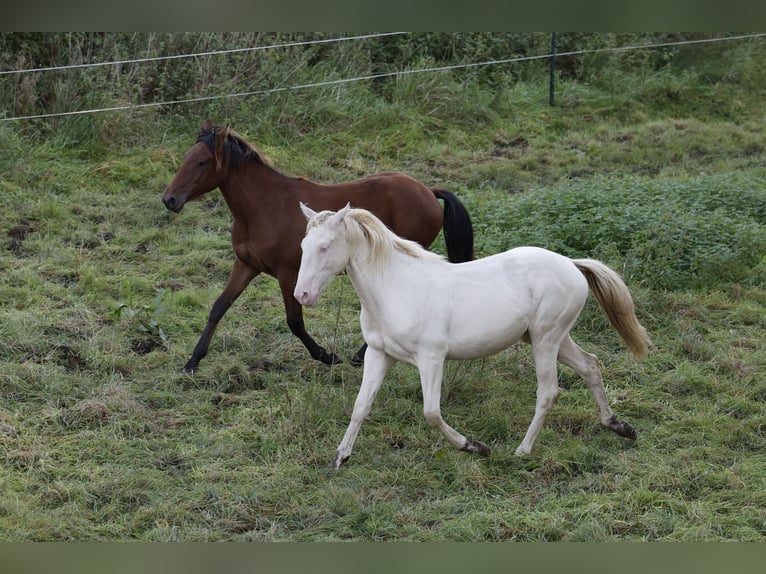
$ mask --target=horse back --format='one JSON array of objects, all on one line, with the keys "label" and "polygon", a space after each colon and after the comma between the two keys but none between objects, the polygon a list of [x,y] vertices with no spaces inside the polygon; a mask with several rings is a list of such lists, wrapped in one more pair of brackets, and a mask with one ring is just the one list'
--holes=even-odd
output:
[{"label": "horse back", "polygon": [[455,266],[451,273],[459,278],[457,283],[466,286],[460,297],[471,297],[470,291],[482,292],[485,302],[494,301],[499,310],[507,304],[514,308],[523,306],[546,317],[576,313],[583,307],[588,294],[588,283],[571,259],[557,253],[538,247],[524,246]]},{"label": "horse back", "polygon": [[424,184],[409,176],[396,172],[385,172],[368,176],[357,180],[330,185],[318,186],[306,195],[305,203],[316,211],[327,209],[335,211],[350,203],[352,207],[367,209],[377,216],[397,235],[417,242],[424,247],[429,247],[438,234],[443,223],[443,213],[442,208],[433,191]]}]

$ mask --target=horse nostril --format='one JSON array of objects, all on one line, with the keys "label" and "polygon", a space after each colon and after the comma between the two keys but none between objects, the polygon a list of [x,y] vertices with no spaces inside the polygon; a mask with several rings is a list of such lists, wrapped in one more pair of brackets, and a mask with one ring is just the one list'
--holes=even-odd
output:
[{"label": "horse nostril", "polygon": [[173,196],[163,199],[164,204],[168,210],[174,210],[176,205],[176,200]]},{"label": "horse nostril", "polygon": [[299,292],[297,290],[295,294],[297,300],[302,304],[305,304],[308,299],[308,292],[304,290]]}]

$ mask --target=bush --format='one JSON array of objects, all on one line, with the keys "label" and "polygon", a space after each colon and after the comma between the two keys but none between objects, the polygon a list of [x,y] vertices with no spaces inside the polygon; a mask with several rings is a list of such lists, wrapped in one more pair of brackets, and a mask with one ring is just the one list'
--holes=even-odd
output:
[{"label": "bush", "polygon": [[539,189],[523,195],[493,200],[486,208],[493,213],[483,219],[494,220],[492,227],[484,227],[478,222],[483,252],[490,253],[507,249],[513,245],[539,245],[572,257],[600,257],[635,281],[655,288],[670,290],[714,286],[728,282],[747,281],[763,282],[762,263],[766,250],[766,186],[763,179],[726,174],[700,177],[683,182],[635,178],[613,179],[608,182],[597,179],[567,183],[548,189]]}]

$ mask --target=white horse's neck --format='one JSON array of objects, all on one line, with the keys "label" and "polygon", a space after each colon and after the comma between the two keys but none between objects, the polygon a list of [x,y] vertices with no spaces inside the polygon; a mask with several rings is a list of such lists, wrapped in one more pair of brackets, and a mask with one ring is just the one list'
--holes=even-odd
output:
[{"label": "white horse's neck", "polygon": [[420,259],[394,248],[374,271],[369,264],[370,250],[365,242],[355,248],[350,259],[347,271],[362,306],[368,314],[368,319],[377,318],[390,313],[391,305],[403,298],[410,300],[418,294],[414,292],[414,286],[421,282],[429,264],[440,263],[439,260]]}]

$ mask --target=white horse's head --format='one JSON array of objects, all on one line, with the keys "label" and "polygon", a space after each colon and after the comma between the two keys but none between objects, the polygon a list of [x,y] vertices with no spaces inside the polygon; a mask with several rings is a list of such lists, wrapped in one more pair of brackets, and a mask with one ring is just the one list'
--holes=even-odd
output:
[{"label": "white horse's head", "polygon": [[350,254],[350,247],[346,238],[344,219],[350,210],[350,203],[337,212],[325,211],[317,213],[301,202],[300,206],[308,221],[306,234],[301,244],[302,256],[294,296],[302,305],[313,306],[332,278],[344,271],[349,262]]}]

